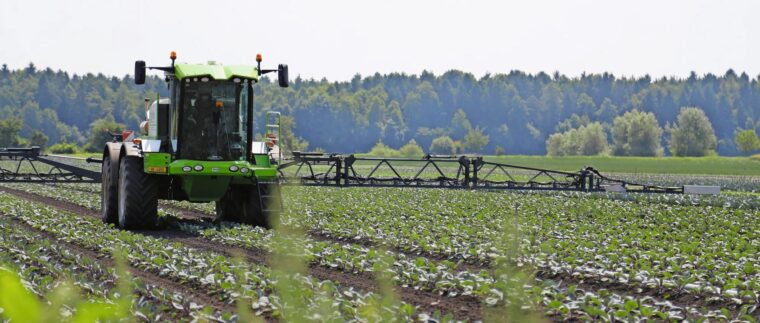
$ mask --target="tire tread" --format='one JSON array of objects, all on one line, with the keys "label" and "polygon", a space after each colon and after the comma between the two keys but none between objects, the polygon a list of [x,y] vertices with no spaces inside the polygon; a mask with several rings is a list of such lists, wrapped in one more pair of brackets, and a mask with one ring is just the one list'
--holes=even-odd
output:
[{"label": "tire tread", "polygon": [[136,229],[151,228],[155,226],[157,218],[157,209],[158,203],[157,198],[158,186],[158,182],[155,177],[143,171],[143,159],[133,156],[123,156],[120,164],[119,181],[119,223],[122,228],[127,229]]}]

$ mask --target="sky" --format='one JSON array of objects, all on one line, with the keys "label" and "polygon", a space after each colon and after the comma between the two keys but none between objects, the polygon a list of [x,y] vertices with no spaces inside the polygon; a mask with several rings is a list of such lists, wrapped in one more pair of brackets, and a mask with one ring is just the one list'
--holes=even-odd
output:
[{"label": "sky", "polygon": [[309,1],[208,1],[194,0],[176,1],[144,0],[122,1],[96,0],[57,1],[29,0],[3,0],[0,6],[0,62],[12,68],[22,68],[32,62],[39,68],[49,67],[79,74],[91,72],[120,76],[132,73],[135,60],[145,60],[149,66],[168,65],[170,51],[177,51],[179,62],[200,63],[212,60],[225,64],[254,64],[256,52],[264,55],[263,67],[274,67],[279,63],[289,64],[291,76],[342,81],[357,75],[398,72],[417,75],[425,69],[438,75],[455,68],[478,76],[520,70],[531,73],[556,71],[569,76],[591,73],[611,72],[619,76],[688,76],[690,72],[722,74],[729,68],[755,76],[760,75],[760,42],[756,36],[760,30],[760,1],[614,1],[542,1],[418,0],[353,1],[331,0]]}]

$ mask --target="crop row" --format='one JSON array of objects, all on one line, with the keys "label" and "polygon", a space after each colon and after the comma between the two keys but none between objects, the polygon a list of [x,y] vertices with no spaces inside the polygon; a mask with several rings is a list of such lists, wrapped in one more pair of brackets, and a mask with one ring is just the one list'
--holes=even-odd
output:
[{"label": "crop row", "polygon": [[[283,219],[286,224],[318,231],[323,234],[351,240],[368,240],[375,244],[407,251],[446,256],[472,262],[486,263],[502,257],[558,272],[587,275],[604,276],[626,283],[639,283],[645,286],[677,288],[685,292],[692,290],[736,298],[741,302],[756,303],[760,289],[760,225],[757,219],[757,210],[687,206],[619,201],[580,196],[508,194],[442,190],[404,190],[362,189],[340,190],[298,187],[285,196],[291,217]],[[494,239],[513,227],[518,228],[521,241],[518,253],[508,255],[499,252]]]},{"label": "crop row", "polygon": [[[490,305],[503,301],[503,294],[494,287],[494,279],[486,269],[475,272],[464,270],[457,270],[457,264],[451,261],[437,261],[422,257],[410,257],[403,253],[389,252],[393,260],[394,279],[397,285],[436,293],[450,297],[461,295],[476,295]],[[324,242],[306,238],[301,242],[304,247],[303,256],[309,261],[324,266],[354,273],[372,273],[381,254],[377,250],[354,244]],[[202,223],[180,223],[178,227],[187,232],[198,234],[214,241],[238,247],[261,249],[270,252],[274,250],[272,236],[274,232],[246,226],[228,225],[218,228]],[[99,204],[96,195],[75,192],[58,198],[63,198],[93,209]],[[50,195],[51,191],[42,190],[32,187],[45,194]]]},{"label": "crop row", "polygon": [[[433,290],[450,295],[463,294],[473,294],[482,296],[490,305],[503,299],[503,292],[488,272],[470,273],[465,271],[453,272],[454,264],[446,261],[436,262],[424,258],[408,259],[402,254],[394,254],[394,278],[402,285],[406,285],[425,290]],[[355,272],[371,272],[379,254],[376,250],[348,244],[333,244],[307,240],[302,244],[306,247],[304,252],[308,260],[327,266]],[[271,233],[247,226],[227,225],[221,228],[212,228],[200,226],[184,225],[184,229],[191,232],[198,232],[210,239],[231,245],[271,250]],[[590,310],[585,310],[573,305],[579,301],[574,297],[558,296],[566,294],[567,288],[557,286],[551,283],[537,282],[539,288],[527,286],[529,294],[536,296],[536,302],[550,309],[550,313],[556,308],[572,308],[577,312],[588,315]],[[697,314],[699,310],[674,307],[670,304],[651,298],[644,298],[659,306],[651,309],[652,313],[668,313],[674,317],[682,316],[686,313]],[[633,301],[641,302],[640,298],[632,297],[627,298],[607,292],[606,297],[617,301],[611,301],[606,308],[616,308],[611,304],[622,304]],[[590,300],[599,298],[592,293],[583,292]],[[711,314],[708,312],[702,311],[698,316]],[[663,308],[672,309],[666,312]],[[89,202],[83,204],[98,204]]]},{"label": "crop row", "polygon": [[[108,254],[116,250],[126,250],[128,260],[132,266],[170,278],[194,288],[208,290],[226,302],[242,299],[259,315],[271,315],[275,317],[321,317],[330,320],[343,320],[347,318],[362,317],[362,309],[368,304],[379,304],[378,295],[340,287],[329,281],[320,281],[295,273],[274,272],[268,268],[254,264],[232,262],[224,256],[169,243],[163,240],[114,229],[101,223],[96,219],[82,217],[42,205],[34,205],[17,200],[5,194],[0,194],[0,211],[6,214],[13,214],[36,229],[48,232],[65,241]],[[400,317],[408,319],[415,314],[413,307],[402,304],[389,309]],[[278,279],[293,283],[288,286],[277,285]],[[297,295],[294,299],[283,299],[280,294]],[[294,308],[293,303],[302,304],[304,308]]]},{"label": "crop row", "polygon": [[[618,244],[626,245],[633,240],[630,233],[610,242],[605,251],[610,260],[604,258],[594,247],[594,239],[584,239],[586,234],[592,233],[600,227],[595,218],[586,216],[581,238],[583,245],[572,245],[572,240],[562,236],[556,237],[548,236],[537,248],[533,242],[533,250],[524,251],[520,260],[543,269],[553,275],[560,273],[577,277],[599,278],[603,281],[615,281],[627,285],[641,285],[645,287],[670,290],[672,294],[690,292],[696,292],[732,298],[739,303],[757,303],[757,295],[756,244],[751,238],[744,251],[745,257],[739,254],[737,258],[738,263],[729,263],[721,259],[715,259],[713,264],[707,264],[701,268],[693,268],[685,261],[694,260],[698,265],[700,260],[695,255],[685,258],[679,258],[686,251],[695,251],[696,246],[692,244],[676,249],[666,250],[656,249],[665,246],[652,239],[647,240],[653,245],[647,245],[643,252],[638,248],[618,250]],[[453,274],[435,268],[442,268],[439,264],[430,265],[418,259],[412,262],[402,257],[395,257],[403,265],[398,266],[399,273],[398,278],[401,284],[430,289],[441,292],[471,294],[474,288],[475,293],[490,300],[488,284],[490,280],[483,275],[463,272]],[[320,263],[346,270],[356,270],[357,264],[371,267],[371,262],[366,260],[366,253],[339,246],[328,248],[317,244],[317,248],[313,248],[312,255],[318,255]],[[411,235],[417,241],[401,240],[404,236],[380,237],[383,242],[393,242],[394,238],[401,244],[386,246],[396,248],[413,245],[418,241],[426,243],[428,234],[415,234],[413,230]],[[467,260],[468,252],[479,251],[473,247],[460,252],[440,251],[440,249],[424,249],[431,246],[425,244],[421,246],[421,250],[406,250],[407,252],[434,253],[458,257]],[[639,232],[657,232],[658,228],[647,222],[638,226]],[[352,233],[348,237],[371,240],[377,234]],[[499,254],[491,244],[490,252],[478,259],[489,261]],[[356,228],[356,226],[344,225],[347,221],[338,221],[331,217],[330,225],[346,228]],[[392,224],[379,232],[386,233],[399,234],[390,229],[398,222],[388,221]],[[444,234],[441,239],[433,239],[445,243],[455,241],[448,238],[456,235]],[[578,225],[578,221],[565,223],[564,231],[568,231]],[[633,267],[619,267],[621,259],[628,262],[636,261]],[[458,227],[473,228],[472,223],[465,223],[461,225],[449,224],[446,227]],[[494,242],[495,234],[482,239],[490,243]],[[654,258],[658,256],[670,257],[666,263]],[[725,272],[722,268],[733,268],[737,273]],[[425,277],[437,277],[441,280],[439,285],[433,280]],[[353,253],[351,257],[335,257],[336,253],[343,256],[347,253]],[[593,202],[593,199],[586,199],[576,196],[576,200]],[[476,228],[477,232],[488,232],[488,228]],[[678,271],[682,265],[686,268],[686,275]],[[319,207],[320,203],[308,203],[311,208]],[[453,285],[448,277],[458,277]],[[329,197],[328,192],[322,192],[318,196]],[[410,272],[420,272],[424,274],[405,275]],[[689,233],[688,227],[679,233]],[[328,234],[335,235],[335,231],[327,230]],[[394,220],[393,216],[388,215],[385,219]],[[233,235],[228,240],[240,239]],[[690,275],[700,269],[704,270],[694,275]],[[371,203],[364,203],[365,207],[374,205]],[[473,240],[466,236],[462,241]],[[85,202],[85,204],[99,204],[96,202]],[[718,236],[715,240],[722,240],[723,236]],[[356,260],[348,263],[346,258]],[[657,267],[650,264],[665,264]],[[534,257],[523,256],[532,253]],[[218,231],[208,231],[218,235]],[[715,254],[720,254],[720,250],[715,250]],[[442,263],[450,268],[450,263]],[[300,194],[299,196],[309,196],[309,194]],[[291,205],[293,201],[289,200],[287,205]],[[359,203],[348,203],[348,205],[356,205]],[[565,202],[574,200],[565,198]],[[602,203],[610,201],[596,200]],[[419,219],[415,219],[415,223],[420,223]],[[688,239],[685,235],[681,241]],[[627,202],[628,206],[636,206]],[[551,218],[547,211],[546,217]],[[526,245],[531,246],[530,240]],[[408,229],[401,226],[401,230]]]},{"label": "crop row", "polygon": [[[501,295],[491,287],[494,280],[488,272],[456,271],[456,263],[449,261],[433,261],[421,257],[411,258],[402,253],[389,252],[393,260],[394,278],[399,286],[429,291],[450,297],[461,295],[476,295],[488,300],[488,303],[494,303],[501,300]],[[305,248],[302,255],[308,261],[327,267],[339,269],[346,272],[359,273],[372,273],[381,254],[376,250],[358,245],[333,243],[305,238],[300,242]],[[261,249],[270,252],[275,250],[273,235],[275,231],[267,231],[260,228],[227,224],[219,228],[203,223],[179,223],[179,228],[187,232],[200,235],[214,241],[240,247]],[[68,191],[65,195],[51,188],[29,185],[27,189],[46,196],[66,200],[94,210],[99,208],[99,196],[78,190]]]},{"label": "crop row", "polygon": [[[403,254],[391,252],[384,253],[370,248],[349,244],[336,244],[304,239],[305,258],[322,265],[357,272],[373,272],[384,254],[393,257],[392,275],[398,284],[426,290],[436,291],[447,296],[468,295],[478,295],[490,306],[515,301],[509,297],[510,287],[503,279],[495,279],[491,270],[482,270],[477,273],[466,271],[455,271],[455,264],[448,261],[436,261],[421,257],[410,259]],[[687,306],[680,306],[652,297],[643,297],[632,294],[623,295],[603,289],[596,290],[580,289],[573,285],[565,286],[556,281],[535,279],[523,281],[521,299],[523,306],[535,307],[540,306],[546,309],[546,314],[562,317],[597,318],[613,321],[617,319],[644,318],[677,319],[697,317],[728,317],[730,314]],[[203,228],[193,225],[183,224],[184,230],[193,231],[197,230],[205,237],[233,246],[240,246],[249,248],[276,249],[272,244],[272,232],[266,232],[260,229],[238,224],[227,224],[219,228]],[[511,272],[512,276],[518,272]]]},{"label": "crop row", "polygon": [[[9,217],[0,215],[0,262],[21,276],[25,285],[41,298],[50,295],[65,282],[69,282],[82,291],[87,298],[103,299],[110,303],[116,302],[119,297],[116,281],[117,277],[112,268],[104,267],[101,262],[87,256],[75,253],[59,244],[10,221]],[[183,294],[171,292],[158,286],[148,284],[137,278],[125,280],[139,297],[132,298],[132,314],[147,321],[169,319],[211,318],[220,317],[219,313],[215,314],[211,308],[203,308],[189,300]],[[64,316],[73,314],[63,312]],[[60,313],[48,313],[53,316]],[[73,310],[67,307],[67,311]]]},{"label": "crop row", "polygon": [[[356,245],[333,243],[298,237],[303,248],[301,255],[306,261],[330,268],[352,273],[376,273],[377,264],[383,254],[389,255],[393,261],[391,268],[396,285],[453,297],[460,295],[476,295],[483,298],[491,305],[503,300],[501,293],[493,288],[494,280],[488,272],[484,271],[477,273],[466,271],[455,271],[456,264],[449,261],[432,261],[421,257],[411,258],[401,253],[388,252],[382,253],[376,250]],[[181,222],[175,224],[183,231],[202,236],[210,240],[231,246],[260,249],[270,253],[276,250],[277,239],[272,238],[275,232],[253,227],[237,225],[227,223],[220,227],[212,226],[202,222],[189,223]],[[98,196],[77,190],[69,194],[54,196],[57,194],[48,188],[41,188],[37,186],[28,186],[37,193],[75,203],[93,209],[98,205]]]}]

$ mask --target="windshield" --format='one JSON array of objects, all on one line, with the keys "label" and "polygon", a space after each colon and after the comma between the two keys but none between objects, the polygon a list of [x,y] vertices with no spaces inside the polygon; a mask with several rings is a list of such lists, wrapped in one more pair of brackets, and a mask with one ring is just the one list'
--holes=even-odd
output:
[{"label": "windshield", "polygon": [[235,79],[231,81],[217,81],[205,78],[189,78],[182,80],[182,97],[181,116],[182,120],[178,142],[179,158],[197,160],[245,160],[247,153],[246,149],[247,131],[247,115],[249,84],[247,80]]}]

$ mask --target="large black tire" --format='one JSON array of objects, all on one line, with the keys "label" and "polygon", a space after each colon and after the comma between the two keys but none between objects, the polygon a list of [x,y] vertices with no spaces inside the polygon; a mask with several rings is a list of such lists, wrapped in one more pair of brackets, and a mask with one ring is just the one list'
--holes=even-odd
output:
[{"label": "large black tire", "polygon": [[242,222],[243,208],[243,204],[248,197],[248,190],[244,187],[231,186],[220,200],[215,202],[216,210],[216,215],[215,222],[223,221],[238,222]]},{"label": "large black tire", "polygon": [[118,222],[118,171],[119,169],[118,164],[113,166],[110,157],[106,155],[103,159],[101,171],[101,218],[104,223],[117,224]]},{"label": "large black tire", "polygon": [[157,206],[158,182],[157,178],[144,172],[143,167],[143,160],[135,156],[123,156],[120,161],[118,195],[118,221],[121,228],[128,229],[137,229],[152,228],[156,225],[157,219]]},{"label": "large black tire", "polygon": [[[242,222],[270,229],[272,228],[274,222],[279,215],[281,202],[280,199],[279,185],[271,184],[259,183],[257,188],[251,186],[250,193],[250,197],[248,203],[244,209]],[[263,196],[259,196],[260,192]]]},{"label": "large black tire", "polygon": [[216,221],[229,221],[249,224],[266,228],[272,228],[273,221],[276,214],[266,210],[277,209],[275,205],[262,205],[262,201],[269,201],[266,197],[263,200],[259,195],[259,189],[264,195],[279,194],[274,185],[268,184],[259,184],[261,187],[257,189],[255,186],[232,186],[222,198],[216,202]]}]

